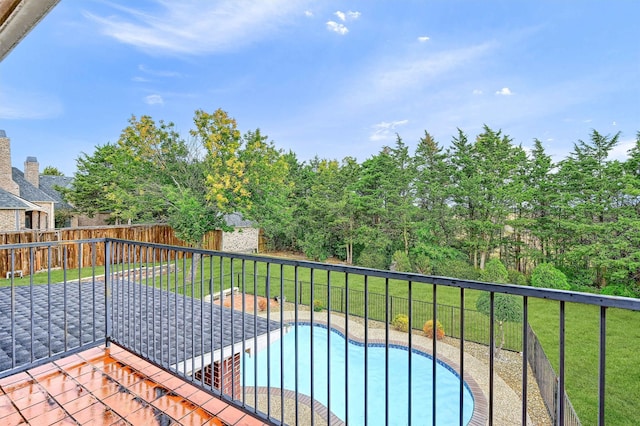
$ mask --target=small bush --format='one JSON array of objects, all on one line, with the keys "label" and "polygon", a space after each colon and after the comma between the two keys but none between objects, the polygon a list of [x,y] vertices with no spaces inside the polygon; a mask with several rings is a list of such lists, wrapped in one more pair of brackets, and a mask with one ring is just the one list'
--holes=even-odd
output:
[{"label": "small bush", "polygon": [[393,254],[392,259],[391,270],[395,271],[406,272],[412,272],[412,268],[410,260],[408,255],[404,251],[398,250]]},{"label": "small bush", "polygon": [[442,261],[434,262],[432,268],[432,274],[439,276],[471,280],[476,280],[479,278],[479,274],[473,266],[466,261],[462,260],[446,260]]},{"label": "small bush", "polygon": [[601,290],[601,294],[608,295],[627,297],[638,297],[638,295],[631,289],[625,286],[619,285],[608,285]]},{"label": "small bush", "polygon": [[359,256],[357,262],[359,266],[377,269],[387,269],[388,265],[388,260],[386,255],[381,251],[374,248],[365,247]]},{"label": "small bush", "polygon": [[259,311],[265,311],[267,308],[267,300],[263,298],[262,298],[258,300],[258,307]]},{"label": "small bush", "polygon": [[509,270],[508,273],[508,283],[524,286],[528,285],[528,280],[526,275],[516,270]]},{"label": "small bush", "polygon": [[323,310],[324,308],[324,307],[321,301],[316,299],[313,303],[313,308],[314,312],[319,312]]},{"label": "small bush", "polygon": [[566,275],[561,271],[549,263],[540,263],[533,271],[531,277],[531,282],[532,286],[537,287],[556,289],[565,290],[569,290],[570,288]]},{"label": "small bush", "polygon": [[[424,325],[423,330],[426,335],[430,338],[433,339],[433,320],[428,320]],[[437,340],[441,340],[445,335],[445,332],[443,327],[440,321],[436,321],[436,334]]]},{"label": "small bush", "polygon": [[430,258],[422,254],[417,254],[413,261],[414,271],[418,273],[428,275],[432,273],[431,260]]},{"label": "small bush", "polygon": [[392,326],[399,331],[406,332],[408,332],[409,328],[409,319],[407,315],[401,314],[397,314],[394,318],[392,322]]},{"label": "small bush", "polygon": [[506,268],[502,262],[499,259],[495,258],[488,261],[485,265],[485,269],[481,273],[481,277],[483,281],[494,283],[499,283],[503,284],[507,283],[508,279],[508,272]]}]

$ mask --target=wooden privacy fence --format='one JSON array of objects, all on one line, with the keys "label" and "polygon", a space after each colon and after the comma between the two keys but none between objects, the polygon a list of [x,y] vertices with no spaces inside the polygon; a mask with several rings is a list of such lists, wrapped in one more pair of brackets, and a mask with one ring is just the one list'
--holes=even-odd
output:
[{"label": "wooden privacy fence", "polygon": [[[5,278],[8,272],[13,272],[17,275],[21,274],[25,276],[29,274],[31,264],[34,272],[48,268],[60,268],[64,266],[68,269],[72,269],[91,264],[104,265],[105,253],[104,244],[75,244],[71,241],[104,238],[112,238],[178,246],[188,246],[184,242],[176,237],[172,228],[167,225],[157,224],[153,225],[136,225],[70,228],[66,228],[47,231],[21,231],[0,233],[0,278]],[[220,250],[222,241],[222,230],[210,231],[205,237],[203,248],[209,250]],[[2,250],[2,245],[11,244],[36,243],[38,242],[58,242],[62,244],[50,248],[46,247],[31,249]]]}]

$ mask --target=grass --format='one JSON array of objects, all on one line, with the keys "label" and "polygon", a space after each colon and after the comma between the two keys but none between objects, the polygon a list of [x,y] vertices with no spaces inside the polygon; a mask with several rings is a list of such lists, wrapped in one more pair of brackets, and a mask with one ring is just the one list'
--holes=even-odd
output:
[{"label": "grass", "polygon": [[[295,300],[295,267],[274,265],[269,268],[265,262],[244,262],[225,258],[205,257],[192,269],[191,259],[171,260],[176,270],[163,278],[163,288],[198,298],[209,293],[209,281],[213,276],[214,292],[240,284],[244,273],[248,292],[273,297],[280,295],[281,287],[287,300]],[[617,425],[634,424],[637,417],[636,403],[640,400],[640,371],[636,364],[640,350],[640,328],[636,327],[640,320],[640,312],[610,309],[607,316],[607,339],[606,422]],[[566,304],[566,390],[583,425],[597,424],[599,308],[580,304]],[[559,356],[559,303],[545,300],[529,299],[529,320],[547,354],[557,372]],[[384,279],[369,277],[366,284],[369,293],[388,294],[400,298],[407,297],[410,285],[405,281],[389,280],[388,284]],[[468,337],[488,341],[488,320],[482,315],[475,317],[467,315],[465,333]],[[46,273],[13,280],[16,285],[38,284],[63,281],[64,271],[51,271],[51,277]],[[454,288],[437,287],[438,304],[460,307],[460,291]],[[433,286],[415,283],[411,287],[411,298],[416,301],[432,302]],[[332,295],[338,293],[345,287],[345,274],[332,271],[330,278]],[[350,296],[350,313],[362,315],[364,311],[364,299]],[[365,291],[364,277],[349,274],[349,289]],[[465,294],[466,309],[473,309],[480,292],[467,290]],[[327,284],[327,272],[315,269],[313,273],[314,284]],[[312,270],[298,267],[298,280],[310,283]],[[414,310],[413,327],[421,330],[424,316]],[[327,304],[326,293],[317,290],[313,298]],[[311,294],[303,291],[301,303],[312,304]],[[78,270],[71,270],[67,272],[67,280],[77,280]],[[79,272],[82,277],[92,276],[93,268],[84,268]],[[187,277],[192,270],[197,285],[191,286]],[[386,309],[385,305],[374,307],[374,300],[370,297],[370,309]],[[520,334],[521,324],[506,324]],[[266,274],[271,276],[269,292],[266,291]],[[472,336],[475,329],[482,330],[483,336]],[[393,314],[402,313],[402,306],[396,306]],[[446,330],[448,335],[455,334],[460,330]],[[103,268],[96,268],[96,274],[104,273]],[[2,279],[0,285],[6,285],[11,281]],[[338,303],[331,299],[335,309]],[[150,277],[147,284],[155,282]],[[453,320],[454,328],[459,321]],[[160,281],[156,277],[155,286]],[[439,308],[439,318],[443,311]],[[484,320],[485,324],[475,324]],[[254,274],[257,279],[254,287]],[[203,288],[198,284],[204,282]]]}]

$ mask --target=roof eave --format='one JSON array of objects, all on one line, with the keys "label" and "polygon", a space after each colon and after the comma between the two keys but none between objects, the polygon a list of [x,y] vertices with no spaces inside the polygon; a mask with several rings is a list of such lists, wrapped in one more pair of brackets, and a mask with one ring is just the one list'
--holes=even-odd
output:
[{"label": "roof eave", "polygon": [[38,23],[60,0],[0,0],[0,61],[2,61],[13,49]]}]

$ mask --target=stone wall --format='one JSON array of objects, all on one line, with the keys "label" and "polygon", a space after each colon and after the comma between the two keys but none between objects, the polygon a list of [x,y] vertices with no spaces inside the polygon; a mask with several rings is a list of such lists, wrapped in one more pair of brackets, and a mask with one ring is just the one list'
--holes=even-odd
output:
[{"label": "stone wall", "polygon": [[0,231],[16,231],[24,227],[24,211],[18,211],[18,214],[20,222],[16,228],[16,210],[8,210],[2,209],[0,212]]},{"label": "stone wall", "polygon": [[227,251],[241,253],[254,253],[258,252],[259,228],[237,228],[231,232],[224,232],[222,238],[222,251]]}]

